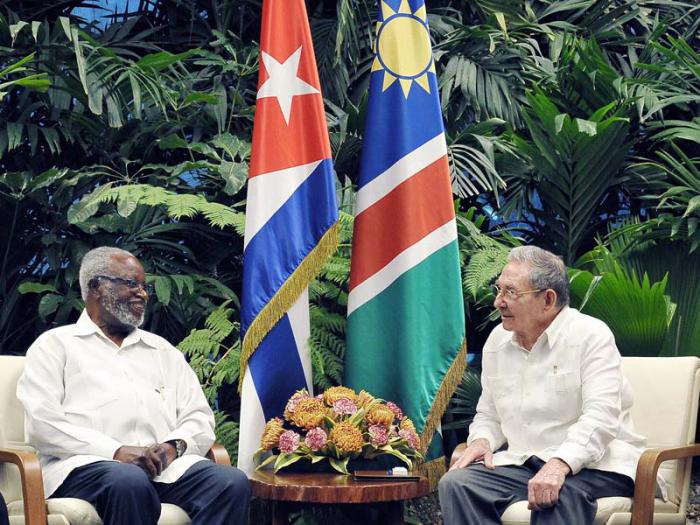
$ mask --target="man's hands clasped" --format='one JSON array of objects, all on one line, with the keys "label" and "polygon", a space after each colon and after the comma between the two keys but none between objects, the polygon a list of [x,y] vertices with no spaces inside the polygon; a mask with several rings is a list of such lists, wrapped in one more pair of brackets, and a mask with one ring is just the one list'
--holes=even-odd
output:
[{"label": "man's hands clasped", "polygon": [[170,443],[160,443],[150,447],[128,446],[121,446],[115,453],[113,459],[125,463],[132,463],[142,468],[147,475],[151,479],[161,474],[177,456],[177,452],[174,446]]}]

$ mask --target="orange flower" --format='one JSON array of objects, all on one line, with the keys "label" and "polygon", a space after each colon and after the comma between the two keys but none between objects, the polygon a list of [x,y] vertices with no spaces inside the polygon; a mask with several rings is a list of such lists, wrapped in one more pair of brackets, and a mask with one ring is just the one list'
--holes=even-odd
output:
[{"label": "orange flower", "polygon": [[327,411],[320,399],[311,397],[309,398],[301,399],[296,405],[294,412],[290,414],[292,423],[297,426],[308,430],[321,425],[325,419]]},{"label": "orange flower", "polygon": [[284,431],[282,419],[276,417],[268,421],[263,432],[261,439],[261,448],[265,450],[270,450],[277,446],[280,436]]},{"label": "orange flower", "polygon": [[354,402],[356,398],[356,393],[351,389],[346,387],[340,386],[335,386],[327,389],[323,394],[323,398],[326,404],[332,406],[337,400],[341,398],[345,398],[349,399]]},{"label": "orange flower", "polygon": [[400,429],[407,430],[411,430],[416,433],[416,429],[414,424],[411,419],[407,418],[409,417],[405,417],[401,420],[400,425]]},{"label": "orange flower", "polygon": [[372,407],[368,410],[366,418],[370,425],[382,425],[386,427],[390,426],[393,423],[395,416],[394,412],[385,405],[380,404]]},{"label": "orange flower", "polygon": [[363,435],[359,428],[348,422],[343,422],[335,425],[331,431],[328,440],[335,444],[337,450],[341,453],[359,452],[362,448],[364,443]]}]

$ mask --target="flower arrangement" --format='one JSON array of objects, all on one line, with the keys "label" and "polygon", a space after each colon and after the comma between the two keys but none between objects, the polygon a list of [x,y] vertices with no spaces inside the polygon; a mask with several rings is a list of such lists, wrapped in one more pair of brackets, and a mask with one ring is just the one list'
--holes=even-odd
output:
[{"label": "flower arrangement", "polygon": [[404,462],[410,471],[414,460],[421,459],[419,438],[413,423],[396,404],[376,398],[363,390],[358,394],[350,388],[337,385],[314,397],[305,390],[298,391],[288,400],[282,417],[276,417],[268,421],[261,437],[260,447],[253,458],[258,470],[273,463],[275,472],[305,458],[314,464],[327,459],[332,467],[339,472],[348,474],[348,461],[358,458],[372,459],[385,454],[394,456]]}]

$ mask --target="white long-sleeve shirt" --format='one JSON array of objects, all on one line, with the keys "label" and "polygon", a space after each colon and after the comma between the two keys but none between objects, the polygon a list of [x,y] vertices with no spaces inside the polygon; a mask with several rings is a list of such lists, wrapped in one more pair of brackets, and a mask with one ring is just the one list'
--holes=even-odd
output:
[{"label": "white long-sleeve shirt", "polygon": [[77,323],[50,330],[41,335],[28,350],[23,374],[18,383],[17,396],[25,407],[25,432],[27,441],[38,450],[47,498],[57,489],[73,469],[96,461],[111,460],[118,448],[124,445],[147,446],[175,439],[183,439],[188,443],[185,455],[173,461],[154,481],[169,483],[176,481],[192,464],[202,460],[214,441],[214,417],[195,375],[182,354],[164,339],[151,333],[137,329],[127,336],[120,347],[104,335],[84,310]]},{"label": "white long-sleeve shirt", "polygon": [[565,306],[528,352],[521,346],[513,332],[507,332],[501,324],[493,330],[484,346],[482,360],[482,394],[477,406],[477,413],[469,430],[469,443],[478,438],[486,438],[494,451],[507,444],[507,449],[494,453],[494,465],[521,465],[529,457],[534,455],[545,461],[555,457],[567,462],[574,474],[585,468],[621,473],[634,479],[638,460],[645,447],[645,438],[634,432],[630,410],[633,403],[632,391],[622,373],[620,356],[611,331],[603,322]]}]

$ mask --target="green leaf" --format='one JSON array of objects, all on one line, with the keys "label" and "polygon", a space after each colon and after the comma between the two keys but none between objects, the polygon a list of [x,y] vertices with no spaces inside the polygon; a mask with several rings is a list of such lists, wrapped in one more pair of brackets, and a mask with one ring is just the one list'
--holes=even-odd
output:
[{"label": "green leaf", "polygon": [[597,133],[597,123],[589,120],[579,119],[581,118],[576,118],[575,121],[579,132],[585,133],[590,136],[595,136]]},{"label": "green leaf", "polygon": [[700,206],[700,195],[696,195],[689,200],[687,209],[686,210],[683,216],[687,217],[697,210]]},{"label": "green leaf", "polygon": [[154,284],[157,298],[159,302],[167,306],[169,304],[171,296],[171,283],[169,278],[164,276],[155,276],[154,280]]},{"label": "green leaf", "polygon": [[226,183],[224,190],[225,193],[232,196],[237,194],[244,186],[248,176],[249,168],[247,162],[236,162],[222,161],[219,170],[221,175]]},{"label": "green leaf", "polygon": [[41,22],[37,21],[32,21],[31,26],[32,24],[31,32],[32,30],[32,35],[36,43],[37,42],[38,44],[38,32],[41,26]]},{"label": "green leaf", "polygon": [[188,94],[182,104],[180,108],[184,108],[196,103],[215,104],[218,102],[218,97],[206,93],[198,92],[193,92]]},{"label": "green leaf", "polygon": [[277,473],[281,469],[294,463],[298,461],[304,457],[303,455],[295,453],[280,453],[275,462],[274,468],[274,472]]},{"label": "green leaf", "polygon": [[172,149],[185,148],[189,148],[189,144],[186,140],[175,134],[171,134],[158,140],[158,147],[163,150]]},{"label": "green leaf", "polygon": [[53,292],[57,292],[55,286],[48,284],[44,284],[32,281],[24,281],[19,285],[18,290],[21,294],[34,293]]},{"label": "green leaf", "polygon": [[38,309],[38,313],[43,321],[46,322],[48,316],[55,312],[62,301],[62,296],[55,294],[51,293],[43,296],[40,301]]},{"label": "green leaf", "polygon": [[73,34],[71,30],[69,18],[63,16],[59,16],[59,21],[70,43],[71,40],[72,42]]},{"label": "green leaf", "polygon": [[342,459],[338,459],[334,457],[328,457],[328,461],[335,470],[343,474],[349,474],[347,467],[350,458],[348,457]]},{"label": "green leaf", "polygon": [[191,49],[183,53],[175,54],[165,51],[150,54],[143,57],[135,64],[142,69],[148,69],[161,70],[165,68],[181,62],[197,53],[197,49]]},{"label": "green leaf", "polygon": [[25,27],[29,25],[28,23],[23,21],[20,21],[16,23],[9,26],[10,34],[12,41],[13,46],[15,42],[15,40],[19,32]]}]

